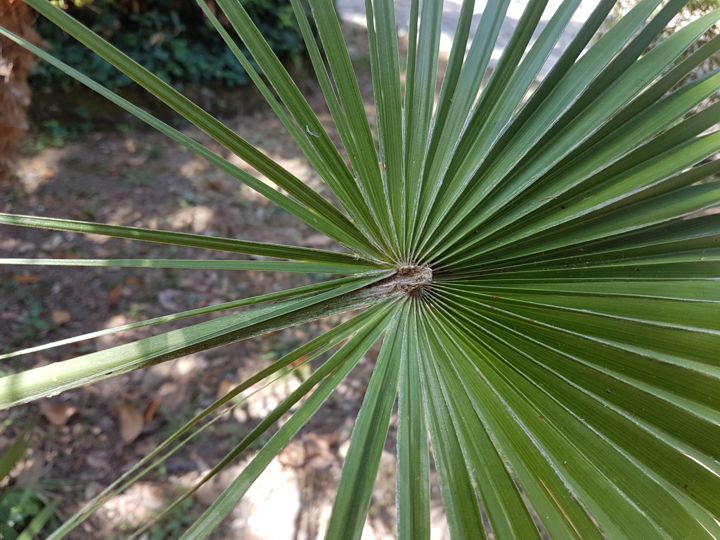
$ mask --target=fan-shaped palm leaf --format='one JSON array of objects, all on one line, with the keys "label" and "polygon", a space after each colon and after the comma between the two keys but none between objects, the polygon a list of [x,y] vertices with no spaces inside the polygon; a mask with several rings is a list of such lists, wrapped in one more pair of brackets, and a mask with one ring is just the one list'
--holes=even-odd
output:
[{"label": "fan-shaped palm leaf", "polygon": [[338,201],[337,207],[187,98],[46,0],[25,1],[275,184],[274,188],[6,29],[0,32],[223,170],[339,244],[343,251],[328,251],[50,218],[0,215],[0,224],[112,236],[272,258],[240,261],[7,259],[3,263],[315,272],[348,275],[332,281],[159,318],[2,355],[6,358],[108,333],[257,304],[251,309],[0,379],[0,407],[7,407],[186,354],[341,312],[356,312],[355,317],[277,361],[197,416],[67,522],[54,536],[67,535],[111,494],[127,486],[213,422],[213,414],[253,384],[271,380],[282,368],[329,351],[335,352],[201,481],[205,483],[301,402],[235,480],[186,533],[185,538],[205,538],[234,507],[261,472],[318,409],[376,342],[383,344],[356,422],[327,534],[331,538],[360,538],[395,405],[398,417],[398,537],[412,540],[430,537],[430,462],[435,464],[451,533],[455,538],[608,537],[719,538],[720,534],[720,269],[719,162],[718,106],[699,106],[720,90],[720,74],[710,73],[691,81],[687,76],[720,48],[719,37],[690,54],[685,52],[720,19],[720,11],[705,15],[657,43],[659,33],[686,2],[642,0],[603,36],[593,39],[615,2],[602,0],[539,85],[533,85],[581,1],[564,0],[539,32],[547,0],[531,1],[487,81],[482,85],[510,1],[489,0],[475,32],[470,31],[474,0],[464,0],[443,80],[438,84],[439,47],[443,6],[441,0],[411,0],[407,58],[400,57],[392,0],[365,0],[378,133],[373,133],[332,0],[308,0],[315,30],[302,0],[291,0],[316,75],[343,146],[338,147],[238,0],[217,0],[248,56],[202,1],[198,3]]}]

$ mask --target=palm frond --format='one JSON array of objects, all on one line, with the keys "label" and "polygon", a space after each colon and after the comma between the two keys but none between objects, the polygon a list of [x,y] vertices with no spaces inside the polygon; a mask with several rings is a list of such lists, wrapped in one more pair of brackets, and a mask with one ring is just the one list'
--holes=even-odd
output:
[{"label": "palm frond", "polygon": [[353,313],[353,317],[278,360],[202,411],[65,524],[52,538],[68,535],[114,493],[127,487],[204,429],[222,409],[255,383],[270,383],[283,367],[333,351],[308,379],[161,516],[158,521],[283,420],[283,424],[183,538],[205,538],[224,520],[256,479],[377,343],[381,349],[354,428],[327,535],[331,538],[361,538],[382,453],[397,405],[397,535],[403,539],[429,539],[431,479],[434,466],[453,538],[720,537],[720,365],[720,216],[719,105],[720,73],[689,77],[720,49],[720,36],[689,52],[699,38],[719,23],[720,11],[710,12],[664,38],[660,33],[686,3],[681,0],[642,0],[603,35],[595,37],[616,2],[601,0],[552,67],[547,64],[581,2],[565,0],[548,16],[548,1],[529,1],[491,74],[486,77],[510,1],[490,0],[472,32],[473,0],[463,0],[444,76],[439,80],[443,2],[411,0],[406,59],[396,36],[396,13],[391,0],[365,0],[377,131],[373,130],[333,1],[290,0],[333,125],[323,124],[238,0],[217,1],[232,28],[225,28],[203,0],[197,2],[332,194],[332,203],[165,82],[45,0],[25,1],[270,181],[277,189],[11,32],[1,33],[240,181],[335,242],[344,250],[324,250],[52,218],[0,214],[0,224],[106,236],[269,258],[277,260],[5,259],[4,264],[246,270],[347,274],[343,278],[156,318],[0,355],[1,360],[99,336],[242,307],[250,309],[108,349],[0,378],[0,409],[184,355],[338,313]]}]

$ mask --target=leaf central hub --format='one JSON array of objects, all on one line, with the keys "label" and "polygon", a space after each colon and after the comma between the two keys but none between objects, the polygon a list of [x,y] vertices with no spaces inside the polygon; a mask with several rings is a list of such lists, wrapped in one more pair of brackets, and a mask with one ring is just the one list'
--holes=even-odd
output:
[{"label": "leaf central hub", "polygon": [[414,297],[422,296],[423,292],[432,284],[433,273],[431,268],[427,266],[406,265],[398,268],[395,278],[395,282],[396,290],[403,292],[408,295]]}]

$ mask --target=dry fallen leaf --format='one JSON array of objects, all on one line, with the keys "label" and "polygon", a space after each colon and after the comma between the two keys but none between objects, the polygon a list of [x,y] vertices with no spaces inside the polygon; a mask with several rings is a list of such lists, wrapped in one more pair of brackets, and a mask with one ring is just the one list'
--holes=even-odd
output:
[{"label": "dry fallen leaf", "polygon": [[48,422],[56,426],[62,426],[66,425],[70,418],[77,412],[77,408],[69,404],[45,400],[40,402],[39,406],[41,414],[45,417]]},{"label": "dry fallen leaf", "polygon": [[218,386],[217,393],[217,398],[219,399],[223,397],[231,391],[237,384],[227,379],[223,379]]},{"label": "dry fallen leaf", "polygon": [[159,399],[152,399],[149,403],[145,410],[143,417],[144,424],[150,423],[154,418],[161,403]]},{"label": "dry fallen leaf", "polygon": [[52,253],[53,258],[74,260],[79,258],[78,255],[71,251],[66,249],[62,249],[60,250],[53,250]]},{"label": "dry fallen leaf", "polygon": [[144,426],[144,421],[143,414],[134,406],[126,403],[121,406],[119,410],[119,415],[120,427],[122,439],[125,444],[129,444],[138,438]]},{"label": "dry fallen leaf", "polygon": [[208,180],[207,182],[207,186],[210,190],[215,191],[220,191],[224,188],[222,182],[215,180]]},{"label": "dry fallen leaf", "polygon": [[15,283],[20,284],[36,284],[41,281],[41,276],[32,274],[25,274],[23,275],[18,275],[14,276]]},{"label": "dry fallen leaf", "polygon": [[71,319],[70,313],[64,310],[52,310],[51,318],[54,324],[59,326],[68,323]]},{"label": "dry fallen leaf", "polygon": [[123,290],[122,285],[117,285],[112,289],[108,295],[108,305],[111,307],[116,307],[119,303],[121,299]]}]

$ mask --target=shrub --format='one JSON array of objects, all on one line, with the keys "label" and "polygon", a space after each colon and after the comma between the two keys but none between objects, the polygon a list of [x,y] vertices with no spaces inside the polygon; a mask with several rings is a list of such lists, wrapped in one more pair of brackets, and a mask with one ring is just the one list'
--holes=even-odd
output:
[{"label": "shrub", "polygon": [[[6,259],[4,264],[248,270],[338,274],[340,278],[105,330],[103,334],[221,311],[227,315],[130,343],[0,378],[0,408],[12,406],[181,356],[342,312],[355,316],[272,363],[199,414],[60,528],[55,537],[68,534],[106,499],[162,460],[251,385],[328,353],[302,384],[201,480],[206,482],[285,419],[224,492],[186,532],[183,538],[207,538],[260,474],[377,342],[380,352],[355,425],[327,534],[329,538],[360,538],[393,411],[397,403],[398,536],[405,539],[429,538],[431,459],[436,469],[451,533],[456,538],[634,538],[719,536],[720,336],[718,261],[720,162],[707,159],[719,149],[718,104],[687,114],[720,88],[720,74],[714,72],[678,87],[688,74],[720,48],[717,37],[684,59],[681,55],[720,19],[720,11],[698,18],[647,50],[685,1],[642,0],[605,35],[585,50],[615,2],[602,0],[539,87],[532,84],[579,2],[567,0],[533,41],[546,1],[530,1],[485,88],[480,87],[509,2],[489,2],[466,56],[475,1],[465,0],[436,107],[441,2],[413,2],[406,77],[402,80],[392,0],[369,1],[369,46],[378,129],[372,130],[337,17],[328,0],[309,0],[320,39],[317,43],[299,0],[292,3],[347,160],[238,1],[217,1],[267,78],[261,78],[206,6],[204,10],[337,199],[337,207],[156,76],[43,0],[27,0],[28,4],[90,48],[273,182],[269,185],[17,36],[2,32],[336,241],[341,250],[331,251],[33,216],[1,215],[0,223],[228,251],[257,257],[250,260]],[[4,358],[60,345],[52,343],[8,354]],[[200,483],[170,506],[169,513],[193,493]]]},{"label": "shrub", "polygon": [[[208,24],[200,23],[203,14],[193,1],[153,0],[136,1],[126,0],[94,0],[89,3],[67,4],[68,12],[166,81],[176,85],[183,83],[216,83],[231,87],[249,84],[249,80],[246,73],[215,31]],[[302,42],[288,0],[244,0],[243,5],[253,17],[274,51],[282,58],[297,58],[303,51]],[[131,79],[116,70],[50,22],[42,18],[38,22],[38,30],[56,57],[75,67],[79,67],[93,79],[115,90],[132,84]],[[35,90],[67,91],[77,85],[73,79],[42,63],[32,75],[30,81]]]}]

